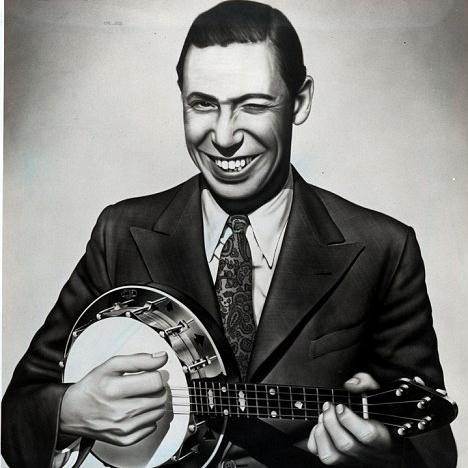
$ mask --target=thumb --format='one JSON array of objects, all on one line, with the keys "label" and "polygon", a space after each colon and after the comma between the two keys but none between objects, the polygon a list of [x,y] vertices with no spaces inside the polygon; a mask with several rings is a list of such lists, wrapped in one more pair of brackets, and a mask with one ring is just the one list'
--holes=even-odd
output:
[{"label": "thumb", "polygon": [[344,383],[344,388],[352,392],[360,392],[368,390],[374,390],[380,388],[379,384],[375,380],[369,373],[359,372]]},{"label": "thumb", "polygon": [[102,366],[103,370],[106,372],[123,374],[124,373],[134,373],[144,371],[153,371],[158,369],[165,365],[168,359],[167,353],[165,351],[151,354],[147,353],[140,353],[129,355],[121,355],[115,356],[106,361]]}]

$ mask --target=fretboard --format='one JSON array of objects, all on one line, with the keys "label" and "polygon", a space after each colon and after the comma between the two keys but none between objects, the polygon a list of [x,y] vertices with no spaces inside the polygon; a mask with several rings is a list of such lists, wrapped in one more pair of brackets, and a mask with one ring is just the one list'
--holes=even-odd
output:
[{"label": "fretboard", "polygon": [[191,412],[201,415],[212,416],[222,416],[310,420],[315,420],[322,411],[323,404],[327,401],[337,404],[341,403],[359,414],[363,415],[363,402],[362,395],[356,395],[342,389],[331,389],[262,384],[242,383],[228,383],[198,380],[193,380],[190,390],[190,396]]}]

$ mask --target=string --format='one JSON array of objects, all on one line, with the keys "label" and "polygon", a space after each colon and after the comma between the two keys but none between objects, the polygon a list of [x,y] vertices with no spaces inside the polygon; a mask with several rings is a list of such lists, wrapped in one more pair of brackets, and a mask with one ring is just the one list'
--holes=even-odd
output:
[{"label": "string", "polygon": [[[283,393],[283,391],[289,392],[289,387],[280,385],[256,384],[245,384],[239,383],[239,389],[232,388],[232,384],[227,384],[227,385],[220,383],[221,387],[225,387],[227,392],[232,391],[236,392],[243,391],[255,391],[255,388],[260,391],[267,391],[272,388]],[[358,394],[354,394],[345,389],[329,389],[316,387],[317,389],[313,388],[291,387],[291,392],[296,393],[312,392],[315,396],[319,392],[325,392],[330,393],[342,392],[346,395],[350,394],[355,396]],[[181,390],[210,390],[219,391],[220,389],[211,385],[206,387],[199,385],[200,386],[173,387],[169,387],[170,389]],[[245,385],[257,386],[249,389]],[[389,390],[389,392],[395,391],[396,389]],[[265,386],[264,390],[259,386]],[[375,396],[375,394],[367,396]]]},{"label": "string", "polygon": [[[291,393],[302,394],[308,396],[317,397],[315,396],[322,397],[340,396],[347,397],[349,396],[354,397],[359,397],[359,394],[355,394],[343,389],[326,389],[317,387],[316,389],[308,388],[295,389],[291,387]],[[259,388],[258,384],[239,384],[240,388],[238,389],[232,388],[232,383],[230,386],[221,384],[227,389],[223,393],[244,391],[253,391],[268,392],[268,389],[277,389],[278,392],[284,391],[288,392],[290,387],[264,384],[259,384],[265,387],[264,389]],[[209,390],[218,391],[221,389],[210,386],[204,387],[200,385],[198,386],[176,387],[170,387],[171,390],[191,390],[200,391]],[[397,388],[392,389],[376,393],[366,395],[367,399],[388,393],[395,392]],[[258,386],[252,389],[248,389],[245,385],[256,385]],[[338,392],[345,392],[341,396]],[[327,392],[324,396],[323,392]]]},{"label": "string", "polygon": [[[261,416],[242,414],[229,414],[229,416],[234,417],[240,417],[244,416],[247,418],[257,418],[259,417],[265,419],[282,419],[278,417],[276,418],[272,418],[266,415],[265,416]],[[171,410],[163,410],[163,412],[168,413],[170,413],[174,415],[191,415],[194,413],[188,412],[175,412]],[[397,427],[400,428],[401,426],[397,424],[386,422],[381,421],[381,423],[387,426]],[[302,416],[298,416],[294,418],[300,420],[306,420],[311,419],[307,416],[308,417]],[[227,416],[222,413],[220,414],[215,414],[215,416]],[[316,420],[317,416],[312,415]]]},{"label": "string", "polygon": [[[257,397],[245,395],[243,398],[246,402],[250,401],[267,400],[273,405],[278,402],[284,402],[293,404],[297,401],[303,402],[304,400],[300,398],[293,398],[289,399],[281,398],[276,398],[272,395],[265,396],[265,398],[257,396]],[[353,397],[360,399],[351,401],[352,406],[372,406],[391,405],[402,404],[417,403],[422,400],[398,400],[379,403],[369,403],[365,404],[358,402],[362,399],[357,395],[350,395]],[[175,398],[203,398],[207,395],[199,395],[187,393],[188,394],[176,394],[172,393],[171,396]],[[223,392],[222,394],[213,396],[218,400],[223,398],[227,399],[229,398],[239,400],[238,392],[235,396],[228,395]],[[316,397],[313,401],[305,399],[307,403],[313,404],[317,401]],[[196,401],[194,404],[198,403],[201,405],[206,403]],[[347,398],[347,396],[338,396],[341,398]],[[316,395],[307,395],[314,397]],[[334,400],[330,397],[329,400]]]},{"label": "string", "polygon": [[[409,421],[421,421],[422,419],[418,418],[414,418],[392,414],[383,413],[370,411],[367,414],[401,419]],[[224,408],[218,404],[213,406],[218,406],[211,410],[209,409],[206,411],[199,411],[198,413],[206,414],[207,415],[214,414],[218,414],[217,411],[219,411],[219,415],[223,415]],[[293,412],[282,414],[280,408],[278,412],[280,418],[299,418],[304,416],[302,415],[297,415]],[[262,410],[266,409],[268,413],[272,409],[267,406],[256,406],[252,409],[258,410],[262,409]],[[315,416],[321,412],[316,409],[312,409],[309,411],[308,409],[307,413],[311,413],[312,416]],[[247,415],[247,411],[239,413],[239,411],[230,413],[229,414],[236,416]],[[189,407],[194,406],[189,404],[173,404],[173,407]],[[197,413],[197,410],[192,412]],[[257,416],[262,417],[262,414]],[[247,406],[245,409],[248,410]]]}]

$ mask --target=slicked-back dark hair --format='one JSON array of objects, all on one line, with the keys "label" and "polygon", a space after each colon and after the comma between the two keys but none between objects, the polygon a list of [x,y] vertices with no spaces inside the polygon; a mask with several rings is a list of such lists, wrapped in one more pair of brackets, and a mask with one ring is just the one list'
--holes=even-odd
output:
[{"label": "slicked-back dark hair", "polygon": [[258,2],[242,0],[230,0],[219,4],[212,8],[202,13],[195,19],[190,28],[184,43],[177,66],[178,84],[181,90],[183,86],[183,74],[186,55],[191,45],[200,48],[216,45],[226,46],[233,43],[256,43],[266,41],[270,41],[275,50],[281,75],[288,89],[291,96],[295,96],[304,82],[306,75],[301,44],[295,29],[283,13],[272,7]]}]

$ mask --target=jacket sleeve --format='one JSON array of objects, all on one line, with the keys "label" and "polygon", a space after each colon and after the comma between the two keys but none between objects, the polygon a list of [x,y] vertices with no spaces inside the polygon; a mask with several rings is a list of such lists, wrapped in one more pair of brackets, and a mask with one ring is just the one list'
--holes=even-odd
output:
[{"label": "jacket sleeve", "polygon": [[99,295],[111,288],[106,266],[106,253],[105,230],[108,208],[100,216],[87,245],[86,251],[61,292],[57,302],[41,327],[34,337],[27,351],[17,366],[2,402],[2,453],[10,468],[39,468],[51,466],[58,438],[59,418],[62,398],[68,385],[62,384],[62,375],[59,363],[63,357],[66,341],[73,325],[80,313]]},{"label": "jacket sleeve", "polygon": [[[417,375],[423,379],[427,385],[436,388],[444,388],[444,380],[437,349],[437,339],[433,328],[431,307],[426,288],[424,266],[420,251],[413,229],[409,227],[406,238],[390,281],[385,289],[379,302],[380,306],[373,320],[371,338],[368,348],[369,362],[369,373],[375,377],[377,381],[388,383],[402,376],[413,377]],[[405,439],[403,460],[405,468],[423,467],[428,468],[444,467],[448,468],[455,467],[457,456],[455,443],[449,426],[409,439]]]}]

